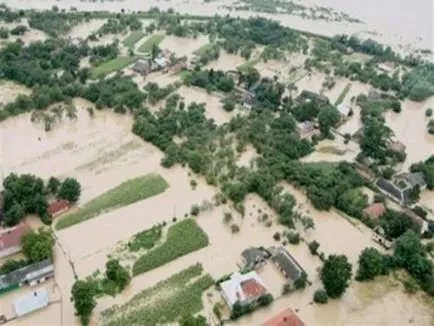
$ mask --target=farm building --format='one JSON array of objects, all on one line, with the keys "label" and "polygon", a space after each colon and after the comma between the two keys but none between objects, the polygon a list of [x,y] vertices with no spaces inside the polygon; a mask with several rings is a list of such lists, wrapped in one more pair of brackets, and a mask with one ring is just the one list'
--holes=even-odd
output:
[{"label": "farm building", "polygon": [[245,274],[236,273],[232,274],[230,279],[220,284],[222,292],[223,297],[230,309],[232,309],[233,305],[238,302],[243,305],[251,304],[257,300],[262,296],[268,293],[268,292],[264,284],[256,272],[253,271]]},{"label": "farm building", "polygon": [[376,185],[381,192],[392,199],[398,202],[399,204],[404,205],[408,205],[411,203],[410,194],[411,189],[407,187],[405,188],[401,188],[396,185],[393,183],[383,178],[379,178],[376,183]]},{"label": "farm building", "polygon": [[49,302],[49,298],[48,293],[46,289],[42,288],[31,292],[23,296],[19,297],[13,301],[13,306],[16,316],[19,317],[23,316],[48,306]]},{"label": "farm building", "polygon": [[49,205],[47,209],[47,214],[51,217],[53,218],[58,216],[64,213],[70,209],[71,208],[71,204],[69,201],[65,200],[61,199],[63,200],[57,200]]},{"label": "farm building", "polygon": [[32,286],[43,282],[54,276],[54,267],[51,260],[49,259],[29,265],[4,275],[0,276],[0,294],[16,289],[23,286],[28,285]]},{"label": "farm building", "polygon": [[151,65],[147,62],[140,60],[136,62],[132,68],[133,71],[143,76],[144,76],[148,75],[151,71]]},{"label": "farm building", "polygon": [[264,264],[269,255],[265,250],[259,248],[255,248],[251,247],[243,251],[241,254],[244,264],[246,268],[255,268],[260,266]]},{"label": "farm building", "polygon": [[30,227],[27,224],[23,223],[14,227],[3,230],[0,234],[0,258],[12,255],[20,252],[22,248],[21,247],[21,239],[26,233],[30,231]]},{"label": "farm building", "polygon": [[301,320],[299,318],[291,309],[286,309],[277,315],[263,323],[262,326],[305,326],[305,323]]},{"label": "farm building", "polygon": [[304,272],[303,268],[299,265],[295,259],[282,247],[277,248],[273,247],[268,250],[272,256],[271,258],[273,262],[278,268],[279,270],[286,279],[291,286],[301,277]]}]

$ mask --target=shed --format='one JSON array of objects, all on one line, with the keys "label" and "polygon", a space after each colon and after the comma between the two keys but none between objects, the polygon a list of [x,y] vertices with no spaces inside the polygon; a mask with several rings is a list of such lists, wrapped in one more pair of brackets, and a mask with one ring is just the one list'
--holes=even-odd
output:
[{"label": "shed", "polygon": [[23,316],[48,306],[49,302],[49,298],[48,293],[46,289],[42,288],[34,291],[18,298],[13,301],[13,307],[16,315],[19,317]]},{"label": "shed", "polygon": [[350,114],[351,110],[351,108],[347,105],[342,103],[337,106],[337,110],[338,110],[341,116],[346,117]]},{"label": "shed", "polygon": [[288,280],[291,285],[295,283],[302,275],[304,272],[303,268],[299,265],[297,261],[282,247],[276,248],[270,248],[270,252],[272,255],[272,259],[273,263],[277,266],[284,277]]},{"label": "shed", "polygon": [[69,201],[62,199],[61,200],[57,200],[49,205],[47,209],[47,214],[51,217],[53,218],[58,216],[64,213],[70,209],[71,208],[71,204]]},{"label": "shed", "polygon": [[142,61],[140,61],[140,60],[136,62],[132,68],[132,70],[144,76],[148,75],[151,71],[151,66],[148,62]]},{"label": "shed", "polygon": [[378,219],[385,213],[386,209],[386,208],[383,203],[373,203],[373,204],[367,207],[363,210],[364,215],[365,215],[372,219]]},{"label": "shed", "polygon": [[0,233],[0,258],[12,255],[17,253],[21,251],[21,239],[26,233],[30,231],[30,227],[27,224],[23,223],[14,227],[6,229]]}]

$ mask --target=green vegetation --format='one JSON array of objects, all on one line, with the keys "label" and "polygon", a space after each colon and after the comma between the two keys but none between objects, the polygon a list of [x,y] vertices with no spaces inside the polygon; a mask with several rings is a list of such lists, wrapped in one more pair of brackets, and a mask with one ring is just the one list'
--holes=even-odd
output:
[{"label": "green vegetation", "polygon": [[51,230],[45,230],[41,228],[37,231],[31,231],[25,234],[22,238],[21,243],[23,252],[27,259],[31,262],[38,262],[47,259],[53,259],[53,248],[55,241]]},{"label": "green vegetation", "polygon": [[64,199],[72,203],[76,203],[80,197],[81,193],[81,186],[79,182],[76,179],[72,178],[66,178],[60,185],[59,191],[58,192],[58,196],[59,198]]},{"label": "green vegetation", "polygon": [[416,163],[411,166],[410,168],[411,172],[420,172],[422,173],[427,184],[427,188],[431,190],[434,190],[434,154],[427,159],[423,162]]},{"label": "green vegetation", "polygon": [[141,249],[149,249],[153,248],[160,239],[162,235],[162,227],[160,226],[155,226],[150,229],[141,232],[136,234],[133,238],[128,244],[128,246],[129,250],[134,251],[138,251]]},{"label": "green vegetation", "polygon": [[332,298],[336,298],[341,297],[346,290],[349,285],[351,279],[352,273],[352,267],[348,260],[346,256],[342,255],[330,255],[326,260],[321,270],[321,279],[328,297]]},{"label": "green vegetation", "polygon": [[208,92],[217,91],[225,92],[229,92],[233,90],[235,85],[233,80],[230,76],[226,75],[224,71],[215,71],[213,69],[209,70],[196,70],[192,72],[184,79],[184,83],[188,86],[192,85],[198,87],[205,88]]},{"label": "green vegetation", "polygon": [[137,275],[159,267],[177,258],[207,246],[209,242],[207,235],[204,232],[197,224],[195,220],[191,219],[186,219],[174,225],[169,228],[166,241],[141,257],[134,263],[133,270],[133,275]]},{"label": "green vegetation", "polygon": [[373,248],[365,248],[362,252],[359,257],[359,266],[356,273],[356,281],[362,281],[373,280],[377,276],[387,274],[388,270],[387,266],[387,262],[390,257],[388,256],[383,256],[377,249]]},{"label": "green vegetation", "polygon": [[158,34],[150,36],[143,44],[139,45],[141,46],[137,49],[141,52],[147,53],[151,51],[154,46],[158,46],[163,40],[164,39],[164,35]]},{"label": "green vegetation", "polygon": [[352,83],[348,83],[343,90],[339,96],[336,100],[335,102],[335,106],[336,106],[342,103],[346,96],[350,90],[352,85]]},{"label": "green vegetation", "polygon": [[81,22],[84,17],[76,15],[77,16],[68,15],[67,13],[56,11],[58,10],[51,10],[53,11],[33,12],[31,13],[29,19],[29,26],[32,28],[38,29],[46,33],[52,37],[56,37],[64,34],[68,32],[76,25]]},{"label": "green vegetation", "polygon": [[71,300],[74,304],[75,309],[76,313],[79,317],[82,325],[85,326],[89,325],[90,321],[90,317],[94,308],[96,305],[96,300],[94,299],[95,293],[95,289],[93,285],[89,282],[81,280],[76,280],[71,290]]},{"label": "green vegetation", "polygon": [[326,291],[322,289],[319,289],[315,291],[314,296],[313,298],[315,303],[324,304],[326,304],[328,301],[328,296]]},{"label": "green vegetation", "polygon": [[[143,325],[153,325],[171,323],[186,314],[195,314],[203,309],[203,305],[201,296],[205,290],[214,284],[214,280],[207,274],[203,275],[203,268],[199,263],[178,273],[148,289],[143,290],[126,303],[121,306],[114,306],[102,312],[102,320],[104,325],[111,326],[140,324]],[[162,297],[161,293],[166,293]]]},{"label": "green vegetation", "polygon": [[241,304],[239,301],[235,302],[232,308],[230,319],[234,320],[238,319],[244,315],[252,313],[252,312],[261,307],[265,307],[269,305],[270,305],[273,300],[273,296],[270,294],[266,294],[262,296],[258,298],[258,299],[255,303],[249,304]]},{"label": "green vegetation", "polygon": [[201,56],[206,53],[206,52],[214,47],[215,43],[208,43],[202,46],[198,49],[193,52],[195,54],[199,56]]},{"label": "green vegetation", "polygon": [[97,216],[103,212],[111,210],[134,203],[141,200],[154,196],[163,192],[169,186],[165,180],[159,175],[150,174],[148,175],[129,180],[99,196],[87,203],[75,213],[69,214],[58,221],[56,225],[57,230],[63,229]]},{"label": "green vegetation", "polygon": [[132,47],[147,34],[141,31],[133,31],[124,39],[122,43],[127,47]]},{"label": "green vegetation", "polygon": [[103,77],[113,72],[120,70],[133,63],[139,59],[139,57],[135,56],[132,56],[128,57],[118,57],[109,61],[105,62],[100,65],[96,67],[91,69],[90,73],[92,79],[96,79],[102,77]]},{"label": "green vegetation", "polygon": [[427,108],[425,112],[425,116],[427,117],[431,117],[433,114],[433,109],[431,108]]},{"label": "green vegetation", "polygon": [[252,59],[247,61],[241,65],[237,67],[237,70],[243,73],[250,70],[250,69],[255,67],[255,66],[259,61],[261,59]]}]

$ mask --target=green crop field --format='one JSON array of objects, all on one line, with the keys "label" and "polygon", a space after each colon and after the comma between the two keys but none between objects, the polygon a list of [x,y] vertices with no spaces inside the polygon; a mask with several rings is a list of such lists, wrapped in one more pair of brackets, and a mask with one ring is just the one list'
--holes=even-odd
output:
[{"label": "green crop field", "polygon": [[138,50],[141,52],[150,52],[154,44],[157,45],[158,45],[163,41],[164,37],[164,35],[156,34],[158,35],[153,35],[148,38],[139,48]]},{"label": "green crop field", "polygon": [[133,31],[124,39],[122,43],[127,47],[132,47],[141,39],[146,35],[144,32],[140,31]]},{"label": "green crop field", "polygon": [[134,235],[133,239],[128,243],[129,250],[133,251],[137,251],[141,249],[152,249],[161,237],[162,235],[162,227],[160,226],[155,226],[150,229],[141,232]]},{"label": "green crop field", "polygon": [[351,89],[352,84],[350,83],[348,83],[343,90],[337,99],[335,103],[336,106],[342,103],[350,89]]},{"label": "green crop field", "polygon": [[[120,306],[116,305],[106,310],[101,313],[102,320],[102,324],[109,326],[138,325],[161,325],[175,322],[182,314],[195,314],[199,312],[203,309],[202,295],[204,291],[213,285],[214,281],[209,274],[203,274],[203,268],[201,264],[196,264],[187,268],[150,288],[144,290],[135,295],[131,300]],[[160,295],[164,292],[164,296]]]},{"label": "green crop field", "polygon": [[151,174],[148,175],[129,180],[99,196],[87,203],[75,213],[68,214],[57,222],[56,227],[57,230],[63,229],[92,218],[104,212],[128,205],[147,198],[161,193],[166,190],[169,186],[165,179],[159,175]]},{"label": "green crop field", "polygon": [[177,258],[207,246],[209,243],[208,237],[204,231],[199,227],[195,220],[191,219],[186,219],[174,225],[169,228],[166,241],[142,256],[134,263],[133,270],[133,275],[137,275],[159,267]]},{"label": "green crop field", "polygon": [[120,70],[133,63],[139,59],[139,57],[137,56],[132,56],[124,57],[126,56],[121,56],[109,61],[103,63],[96,67],[92,68],[90,72],[91,74],[91,79],[95,79],[106,76],[107,75],[115,71]]}]

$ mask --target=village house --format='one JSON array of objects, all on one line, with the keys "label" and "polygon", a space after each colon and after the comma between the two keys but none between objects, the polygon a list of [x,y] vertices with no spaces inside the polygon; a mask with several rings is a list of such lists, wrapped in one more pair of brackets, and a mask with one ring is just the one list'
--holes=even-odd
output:
[{"label": "village house", "polygon": [[41,309],[48,306],[49,302],[49,298],[47,289],[42,288],[31,292],[23,296],[16,298],[13,302],[13,306],[16,316],[19,317],[29,314],[33,312]]},{"label": "village house", "polygon": [[311,121],[307,121],[309,120],[298,123],[297,123],[296,127],[299,132],[301,135],[305,135],[311,133],[315,128],[315,124]]},{"label": "village house", "polygon": [[370,205],[363,210],[363,213],[365,216],[375,220],[377,220],[386,212],[386,208],[384,204],[382,203],[374,203]]},{"label": "village house", "polygon": [[262,326],[305,326],[305,323],[295,314],[293,310],[288,308],[272,318],[263,323]]},{"label": "village house", "polygon": [[416,173],[402,173],[395,176],[394,177],[395,180],[404,182],[408,187],[413,188],[418,187],[422,191],[426,189],[427,188],[427,184],[422,173],[418,172]]},{"label": "village house", "polygon": [[22,287],[26,285],[33,286],[43,282],[54,276],[54,267],[50,258],[42,261],[32,264],[11,272],[7,274],[0,276],[0,294]]},{"label": "village house", "polygon": [[269,253],[263,249],[251,247],[243,251],[241,254],[243,261],[245,267],[248,268],[253,268],[253,269],[261,266],[265,264],[267,258],[269,258]]},{"label": "village house", "polygon": [[63,200],[57,200],[49,205],[47,209],[47,214],[52,218],[58,217],[59,216],[66,212],[71,208],[71,204],[69,201],[65,200],[61,199]]},{"label": "village house", "polygon": [[254,303],[261,297],[268,293],[267,289],[262,281],[256,272],[253,271],[245,274],[241,274],[237,272],[232,274],[229,280],[225,281],[220,284],[222,295],[228,306],[232,310],[233,305],[238,302],[242,305],[246,305]]},{"label": "village house", "polygon": [[348,105],[342,103],[336,106],[337,109],[342,118],[348,117],[350,115],[351,109]]},{"label": "village house", "polygon": [[325,105],[329,104],[329,99],[325,96],[312,92],[308,90],[303,90],[298,97],[298,101],[304,103],[313,101],[321,105]]},{"label": "village house", "polygon": [[0,234],[0,258],[9,256],[18,253],[22,250],[21,243],[21,239],[26,233],[30,231],[30,227],[27,224],[23,223],[14,227],[3,230]]},{"label": "village house", "polygon": [[390,181],[387,180],[383,178],[379,178],[376,182],[376,185],[381,192],[393,200],[397,202],[401,205],[406,206],[411,205],[411,200],[410,196],[411,190],[409,187],[401,188],[396,185]]},{"label": "village house", "polygon": [[273,247],[269,249],[272,257],[271,258],[273,262],[278,268],[281,273],[287,280],[289,285],[293,286],[294,284],[305,272],[301,266],[297,262],[286,250],[285,248],[281,247],[277,248]]},{"label": "village house", "polygon": [[176,74],[178,73],[187,67],[187,63],[185,61],[181,61],[175,64],[176,65],[171,66],[169,70],[174,74]]},{"label": "village house", "polygon": [[423,234],[429,230],[429,223],[416,214],[412,211],[408,209],[404,209],[402,212],[405,216],[409,218],[413,224],[414,228],[419,234]]},{"label": "village house", "polygon": [[133,71],[145,77],[151,72],[151,65],[146,61],[144,61],[140,60],[136,62],[132,68]]}]

